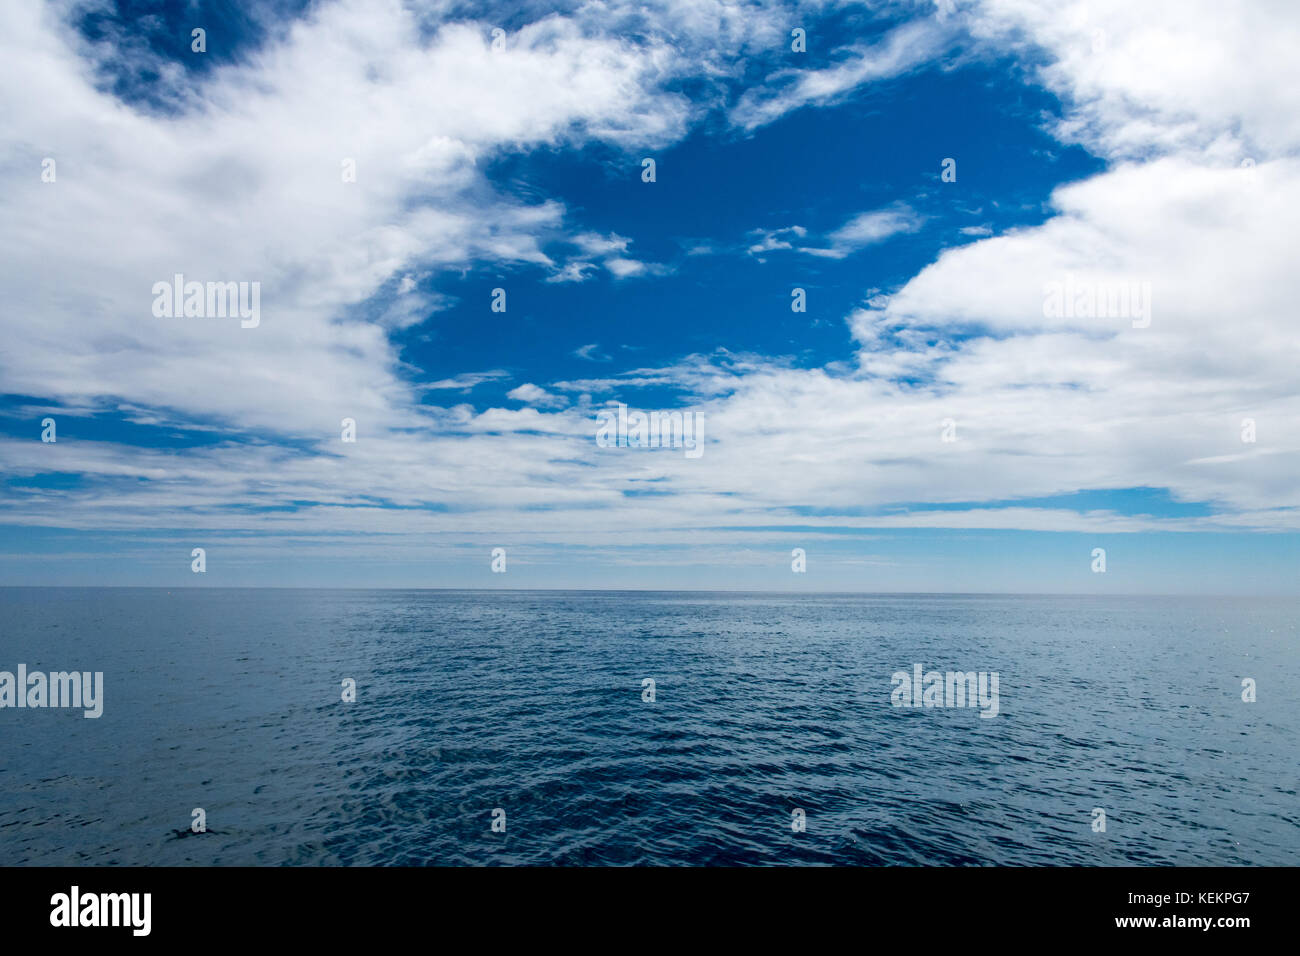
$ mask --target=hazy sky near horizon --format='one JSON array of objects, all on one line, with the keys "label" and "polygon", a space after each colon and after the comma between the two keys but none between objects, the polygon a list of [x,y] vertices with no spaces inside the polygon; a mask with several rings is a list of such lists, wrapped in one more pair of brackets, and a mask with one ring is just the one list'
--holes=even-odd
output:
[{"label": "hazy sky near horizon", "polygon": [[[0,584],[708,588],[882,591],[1300,593],[1300,272],[1294,264],[1300,227],[1300,7],[1291,2],[961,0],[873,3],[665,0],[631,3],[286,2],[121,4],[59,0],[0,8],[0,323]],[[599,446],[595,414],[616,404],[699,416],[703,451]],[[156,316],[154,286],[180,273],[189,281],[259,283],[260,319]],[[1133,293],[1132,315],[1088,307],[1090,293]],[[506,574],[492,572],[492,548],[506,549]],[[191,572],[192,548],[206,550],[206,572]]]}]

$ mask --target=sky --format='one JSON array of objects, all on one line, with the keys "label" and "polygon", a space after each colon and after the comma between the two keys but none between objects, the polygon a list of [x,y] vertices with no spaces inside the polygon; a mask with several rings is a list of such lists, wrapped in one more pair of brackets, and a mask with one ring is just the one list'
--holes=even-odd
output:
[{"label": "sky", "polygon": [[[1300,6],[1279,2],[953,0],[875,3],[666,0],[570,3],[53,3],[0,6],[0,585],[742,589],[828,591],[1300,594],[1300,268]],[[258,318],[158,314],[156,284],[184,281],[258,284]],[[598,413],[624,404],[630,412],[679,411],[699,425],[697,450],[599,441]]]}]

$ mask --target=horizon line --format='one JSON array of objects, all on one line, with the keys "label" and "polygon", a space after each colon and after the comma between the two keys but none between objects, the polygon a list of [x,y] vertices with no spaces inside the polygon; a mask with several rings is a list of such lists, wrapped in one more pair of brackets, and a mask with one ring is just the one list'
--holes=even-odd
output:
[{"label": "horizon line", "polygon": [[326,585],[185,585],[25,584],[0,584],[0,590],[17,589],[56,589],[227,591],[265,590],[272,591],[435,591],[487,593],[505,592],[510,593],[622,593],[808,595],[985,597],[1005,596],[1032,597],[1226,598],[1300,598],[1300,593],[1115,592],[979,591],[888,591],[798,590],[720,588],[679,588],[481,587],[404,586],[343,587]]}]

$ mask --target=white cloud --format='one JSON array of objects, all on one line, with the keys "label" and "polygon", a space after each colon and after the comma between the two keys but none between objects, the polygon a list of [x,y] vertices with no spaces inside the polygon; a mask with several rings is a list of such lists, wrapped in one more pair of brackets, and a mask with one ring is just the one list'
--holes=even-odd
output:
[{"label": "white cloud", "polygon": [[[810,104],[825,105],[865,83],[897,77],[912,69],[932,62],[952,39],[952,28],[939,19],[924,18],[905,23],[888,32],[884,38],[875,44],[852,46],[835,66],[817,70],[792,68],[779,71],[767,77],[763,84],[745,93],[730,113],[734,125],[750,130],[772,122],[788,112]],[[812,42],[826,42],[828,37],[818,36]]]},{"label": "white cloud", "polygon": [[[552,265],[542,246],[563,237],[565,210],[553,201],[528,206],[492,192],[477,165],[495,149],[602,139],[615,143],[668,141],[682,132],[689,107],[682,96],[659,88],[676,64],[666,43],[587,34],[572,18],[548,17],[512,32],[508,53],[492,52],[486,26],[446,22],[424,37],[415,16],[394,2],[318,6],[245,63],[219,66],[178,94],[175,114],[145,113],[95,88],[56,6],[7,5],[0,14],[0,47],[7,80],[0,87],[0,169],[10,186],[0,193],[0,275],[10,307],[0,319],[8,347],[0,361],[0,382],[8,391],[85,404],[111,395],[197,417],[213,415],[237,427],[327,435],[343,413],[408,428],[424,418],[386,332],[424,320],[441,300],[398,297],[377,323],[347,314],[397,276],[484,261]],[[246,331],[217,321],[159,320],[150,315],[152,285],[180,272],[197,281],[259,281],[263,321]],[[43,156],[58,161],[57,183],[39,181]],[[342,181],[343,160],[356,161],[356,183]]]},{"label": "white cloud", "polygon": [[[740,100],[731,118],[746,129],[930,61],[963,23],[984,40],[1045,58],[1038,75],[1068,100],[1056,134],[1084,142],[1112,164],[1104,173],[1056,191],[1047,222],[952,248],[889,295],[877,293],[849,319],[861,351],[847,368],[805,370],[778,357],[715,355],[593,380],[522,385],[508,393],[529,408],[421,407],[421,390],[462,391],[510,376],[500,369],[411,384],[389,336],[438,305],[401,278],[479,262],[537,264],[572,282],[598,267],[629,278],[661,268],[632,258],[621,235],[568,234],[566,209],[494,194],[479,168],[495,151],[603,139],[617,146],[680,135],[696,109],[668,89],[681,70],[716,78],[727,55],[785,42],[785,14],[737,4],[664,4],[653,9],[679,41],[634,44],[599,28],[634,15],[626,9],[589,8],[582,19],[553,16],[511,34],[508,56],[493,55],[482,24],[438,23],[426,38],[399,4],[323,6],[246,64],[220,67],[191,89],[177,80],[175,114],[140,112],[95,89],[54,8],[13,3],[0,9],[0,165],[9,188],[0,192],[0,278],[7,293],[0,381],[6,391],[70,404],[69,414],[122,405],[137,421],[181,422],[320,440],[315,453],[269,443],[154,450],[97,442],[0,441],[0,465],[18,482],[57,467],[90,478],[74,492],[33,488],[3,506],[6,522],[72,528],[254,528],[286,539],[318,533],[431,534],[466,540],[499,532],[584,543],[738,542],[750,527],[929,527],[1112,531],[1300,528],[1300,446],[1293,306],[1300,292],[1293,262],[1300,203],[1294,5],[1257,4],[1241,11],[1204,5],[1062,4],[1054,17],[1011,0],[967,6],[944,23],[903,26],[827,70],[779,73]],[[705,455],[603,453],[594,446],[593,405],[647,387],[672,388],[707,421]],[[262,280],[264,319],[258,330],[151,318],[149,286],[179,270],[194,278]],[[932,508],[1129,486],[1169,488],[1176,500],[1212,502],[1213,517],[1174,519],[1055,508]],[[1070,274],[1088,282],[1150,281],[1152,324],[1044,316],[1044,284]],[[838,257],[916,224],[908,209],[863,213],[803,252]],[[378,322],[348,316],[392,282],[400,305]],[[231,505],[286,505],[308,499],[322,505],[249,516]],[[359,420],[357,444],[336,440],[343,415]],[[58,158],[58,184],[39,183],[40,158]],[[545,251],[567,242],[585,255],[559,264]],[[754,243],[783,249],[798,232],[777,230]],[[1240,443],[1241,418],[1258,421],[1258,444]],[[339,162],[356,158],[358,182],[340,183]],[[879,515],[859,512],[919,500],[925,507]],[[626,498],[631,479],[668,494]],[[958,442],[939,441],[945,418],[956,420]],[[840,513],[811,517],[798,510],[809,503]]]},{"label": "white cloud", "polygon": [[1231,5],[1209,0],[1147,0],[1139,4],[1118,0],[1073,0],[1049,5],[1027,0],[989,0],[972,6],[968,25],[974,34],[1003,49],[1017,45],[1047,53],[1038,76],[1071,105],[1055,130],[1065,140],[1077,140],[1112,158],[1137,158],[1159,153],[1192,151],[1226,160],[1244,154],[1258,159],[1292,153],[1300,139],[1300,85],[1293,81],[1294,52],[1300,45],[1300,25],[1294,5],[1284,0],[1252,0]]},{"label": "white cloud", "polygon": [[574,237],[574,242],[586,255],[598,257],[625,253],[630,242],[628,238],[612,233],[606,236],[595,233],[585,233]]},{"label": "white cloud", "polygon": [[746,250],[749,255],[757,257],[762,262],[761,254],[773,251],[788,250],[794,248],[791,239],[801,239],[807,235],[807,229],[798,225],[774,230],[760,229],[752,230],[749,234],[753,240]]},{"label": "white cloud", "polygon": [[555,395],[532,383],[525,383],[507,393],[508,398],[540,408],[562,408],[568,404],[568,399],[562,395]]},{"label": "white cloud", "polygon": [[857,250],[885,240],[893,236],[916,231],[921,226],[921,219],[909,206],[900,203],[894,207],[862,213],[854,217],[827,237],[830,243],[828,247],[804,246],[799,248],[800,252],[836,259],[843,258]]},{"label": "white cloud", "polygon": [[580,249],[581,259],[570,261],[546,280],[551,283],[562,282],[581,282],[591,277],[591,271],[597,268],[586,259],[593,258],[599,259],[606,270],[618,279],[642,276],[668,275],[672,270],[669,265],[643,262],[632,258],[626,254],[631,240],[613,233],[606,235],[588,232],[572,237],[571,243]]},{"label": "white cloud", "polygon": [[778,229],[755,229],[750,231],[746,253],[764,263],[766,254],[778,251],[795,251],[824,258],[841,259],[864,247],[881,242],[893,236],[916,231],[922,223],[921,217],[905,203],[898,203],[888,208],[860,213],[835,230],[820,238],[824,245],[795,245],[808,237],[809,232],[805,227],[797,225]]},{"label": "white cloud", "polygon": [[546,282],[551,283],[582,282],[587,280],[596,267],[593,263],[575,260],[566,263],[560,270],[547,277]]},{"label": "white cloud", "polygon": [[635,277],[665,275],[673,270],[670,266],[664,264],[650,263],[623,257],[612,257],[605,260],[604,264],[607,270],[618,279]]},{"label": "white cloud", "polygon": [[425,384],[422,388],[426,390],[453,390],[468,391],[482,383],[511,378],[509,373],[502,370],[492,370],[483,372],[461,374],[449,379],[444,379]]}]

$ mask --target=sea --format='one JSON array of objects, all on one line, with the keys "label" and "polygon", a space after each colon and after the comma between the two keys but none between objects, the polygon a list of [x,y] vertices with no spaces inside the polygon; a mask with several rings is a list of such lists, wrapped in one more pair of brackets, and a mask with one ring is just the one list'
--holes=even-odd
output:
[{"label": "sea", "polygon": [[[8,865],[528,865],[601,866],[895,865],[899,866],[1296,865],[1300,838],[1300,601],[1293,598],[562,591],[0,588],[0,670],[102,672],[102,716],[74,708],[0,707],[0,863]],[[937,689],[932,705],[909,706],[900,688],[918,673],[997,675],[996,711]]]}]

